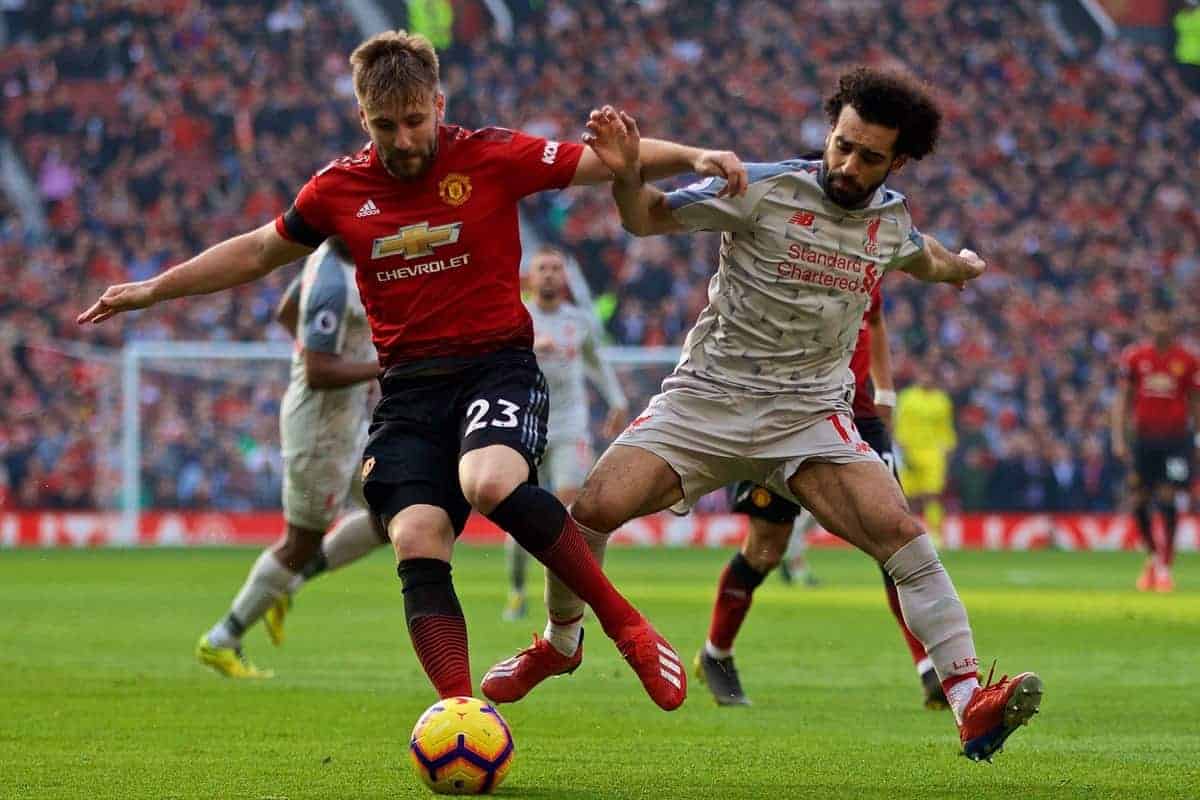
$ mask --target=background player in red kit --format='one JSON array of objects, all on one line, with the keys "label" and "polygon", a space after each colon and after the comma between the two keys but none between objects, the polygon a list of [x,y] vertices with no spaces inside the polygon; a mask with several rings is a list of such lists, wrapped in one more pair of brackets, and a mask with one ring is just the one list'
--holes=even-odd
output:
[{"label": "background player in red kit", "polygon": [[[751,605],[753,593],[771,571],[780,564],[797,516],[803,512],[803,508],[748,480],[737,485],[734,510],[749,515],[751,528],[745,542],[721,573],[707,639],[695,659],[696,674],[720,705],[749,705],[733,657],[733,644]],[[880,284],[875,284],[850,363],[856,384],[853,405],[854,423],[860,435],[896,474],[888,425],[896,402]],[[896,587],[890,576],[882,571],[889,607],[901,630],[921,682],[925,707],[932,709],[948,709],[946,698],[927,652],[905,624]]]},{"label": "background player in red kit", "polygon": [[[1200,399],[1200,365],[1195,356],[1174,341],[1169,309],[1156,307],[1146,318],[1150,340],[1132,345],[1120,357],[1120,387],[1112,410],[1112,443],[1114,455],[1127,463],[1132,459],[1131,491],[1137,527],[1150,555],[1136,585],[1139,590],[1171,591],[1174,587],[1171,572],[1178,512],[1176,502],[1178,493],[1190,484],[1197,403]],[[1163,518],[1163,538],[1157,542],[1153,534],[1151,502],[1156,502]],[[1133,450],[1128,445],[1129,409],[1132,405]]]},{"label": "background player in red kit", "polygon": [[[347,244],[384,375],[363,464],[364,492],[373,513],[394,543],[412,646],[440,696],[472,695],[465,621],[450,578],[453,545],[473,506],[506,531],[588,603],[656,703],[669,710],[684,702],[687,686],[676,652],[606,579],[562,503],[536,484],[536,466],[544,450],[547,413],[546,385],[532,352],[533,326],[519,294],[518,200],[534,192],[612,180],[596,153],[576,143],[556,142],[494,127],[472,132],[443,122],[445,99],[438,88],[438,58],[426,37],[399,31],[377,34],[350,55],[361,123],[372,142],[358,153],[332,161],[304,185],[291,208],[273,223],[226,241],[148,281],[110,287],[78,322],[100,322],[112,315],[178,297],[217,291],[251,281],[307,254],[332,235]],[[640,153],[649,178],[692,171],[728,179],[730,195],[745,191],[746,171],[735,155],[651,140]],[[615,112],[593,111],[593,119]]]}]

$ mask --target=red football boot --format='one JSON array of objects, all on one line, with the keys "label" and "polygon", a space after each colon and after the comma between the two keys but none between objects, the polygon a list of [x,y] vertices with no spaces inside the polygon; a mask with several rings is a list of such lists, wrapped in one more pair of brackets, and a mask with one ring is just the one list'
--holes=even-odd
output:
[{"label": "red football boot", "polygon": [[1166,593],[1173,592],[1175,587],[1170,568],[1164,565],[1160,565],[1156,568],[1154,583],[1154,590],[1157,592]]},{"label": "red football boot", "polygon": [[504,703],[515,702],[521,699],[540,683],[550,677],[572,673],[581,665],[583,650],[583,633],[581,629],[579,645],[573,655],[565,657],[546,640],[534,633],[532,645],[513,656],[494,665],[485,675],[481,683],[481,691],[492,703]]},{"label": "red football boot", "polygon": [[1005,676],[992,685],[990,672],[987,684],[976,691],[963,711],[960,735],[964,755],[975,761],[990,760],[1002,747],[1006,739],[1021,726],[1027,723],[1038,713],[1043,693],[1043,683],[1036,674],[1027,671],[1012,678]]},{"label": "red football boot", "polygon": [[1156,571],[1154,558],[1151,557],[1147,559],[1143,569],[1136,582],[1136,587],[1138,591],[1146,592],[1154,589]]},{"label": "red football boot", "polygon": [[648,621],[642,618],[639,624],[625,629],[615,640],[619,651],[637,674],[649,696],[661,708],[668,711],[678,708],[685,701],[687,690],[687,678],[677,651],[658,633]]}]

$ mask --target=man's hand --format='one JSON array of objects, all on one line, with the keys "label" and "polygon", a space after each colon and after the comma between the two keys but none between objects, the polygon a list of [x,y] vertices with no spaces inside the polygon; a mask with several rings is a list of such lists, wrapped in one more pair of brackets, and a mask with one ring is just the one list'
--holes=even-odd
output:
[{"label": "man's hand", "polygon": [[628,420],[628,409],[623,407],[611,408],[606,418],[601,429],[602,436],[607,440],[613,439],[621,433]]},{"label": "man's hand", "polygon": [[152,280],[110,286],[96,303],[77,317],[77,324],[85,324],[89,322],[97,324],[119,313],[145,308],[154,304]]},{"label": "man's hand", "polygon": [[973,273],[967,276],[964,280],[954,283],[957,288],[961,290],[965,289],[966,281],[975,279],[981,276],[984,272],[986,268],[986,264],[978,254],[971,250],[964,248],[959,251],[958,256]]},{"label": "man's hand", "polygon": [[598,110],[592,110],[586,125],[588,130],[583,136],[583,140],[618,180],[630,184],[641,183],[641,164],[639,158],[640,134],[635,120],[625,112],[619,112],[609,104]]},{"label": "man's hand", "polygon": [[696,160],[692,170],[699,175],[718,177],[725,180],[726,184],[718,193],[717,197],[734,197],[743,195],[748,187],[748,177],[746,167],[733,151],[704,151]]}]

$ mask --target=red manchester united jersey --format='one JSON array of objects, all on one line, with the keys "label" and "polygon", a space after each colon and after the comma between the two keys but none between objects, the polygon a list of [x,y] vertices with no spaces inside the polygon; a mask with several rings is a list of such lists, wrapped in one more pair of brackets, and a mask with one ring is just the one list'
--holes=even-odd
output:
[{"label": "red manchester united jersey", "polygon": [[1186,435],[1190,429],[1189,405],[1192,393],[1200,389],[1200,363],[1190,352],[1179,346],[1173,345],[1162,351],[1156,349],[1153,343],[1144,343],[1128,347],[1121,356],[1120,369],[1122,378],[1131,382],[1134,393],[1133,422],[1138,437],[1167,438]]},{"label": "red manchester united jersey", "polygon": [[877,417],[878,413],[873,397],[873,389],[870,378],[870,350],[871,334],[869,322],[876,320],[880,313],[881,291],[877,282],[871,292],[870,303],[862,321],[855,349],[850,364],[856,383],[856,387],[853,405],[853,413],[855,417]]},{"label": "red manchester united jersey", "polygon": [[438,130],[438,151],[429,172],[416,180],[395,179],[381,164],[374,146],[327,164],[302,187],[292,207],[276,220],[276,230],[287,239],[313,247],[334,234],[345,240],[356,266],[357,282],[382,366],[426,358],[482,354],[510,346],[532,346],[532,323],[520,296],[518,199],[541,190],[564,188],[573,177],[584,146],[556,142],[497,127],[473,131],[443,124]]}]

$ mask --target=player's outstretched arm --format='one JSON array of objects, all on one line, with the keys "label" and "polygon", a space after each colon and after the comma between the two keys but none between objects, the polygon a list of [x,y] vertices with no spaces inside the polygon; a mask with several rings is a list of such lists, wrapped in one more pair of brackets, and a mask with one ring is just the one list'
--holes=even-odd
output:
[{"label": "player's outstretched arm", "polygon": [[[693,173],[706,177],[720,177],[726,182],[720,196],[739,196],[746,191],[748,180],[746,167],[733,151],[707,150],[658,139],[639,138],[637,152],[640,163],[640,173],[643,181],[651,181],[682,174]],[[570,185],[593,185],[614,180],[614,170],[593,150],[586,150],[582,155]],[[630,116],[609,106],[591,111],[584,138],[585,143],[592,145],[596,134],[596,126],[625,120],[637,127]]]},{"label": "player's outstretched arm", "polygon": [[115,285],[108,288],[97,302],[77,317],[77,324],[99,323],[119,313],[148,307],[163,301],[185,296],[212,293],[258,279],[276,268],[311,253],[312,248],[289,241],[278,234],[272,222],[257,229],[224,241],[146,281]]},{"label": "player's outstretched arm", "polygon": [[904,271],[925,282],[945,282],[964,288],[966,282],[982,275],[986,267],[985,262],[973,251],[964,248],[957,254],[952,254],[932,236],[923,235],[924,244],[923,249],[903,263],[899,268]]},{"label": "player's outstretched arm", "polygon": [[631,233],[641,236],[684,231],[685,227],[674,219],[663,192],[644,182],[642,163],[640,159],[640,135],[635,121],[627,114],[607,107],[600,112],[594,112],[588,123],[588,132],[584,138],[592,153],[613,175],[613,194],[617,204],[623,226]]}]

